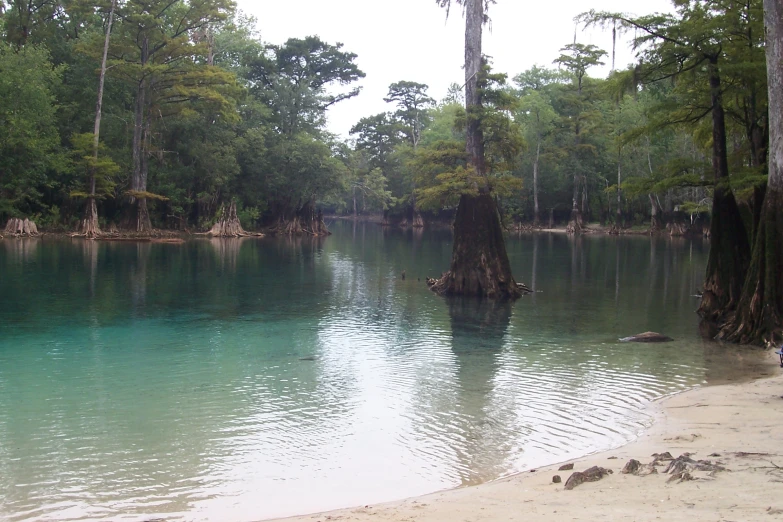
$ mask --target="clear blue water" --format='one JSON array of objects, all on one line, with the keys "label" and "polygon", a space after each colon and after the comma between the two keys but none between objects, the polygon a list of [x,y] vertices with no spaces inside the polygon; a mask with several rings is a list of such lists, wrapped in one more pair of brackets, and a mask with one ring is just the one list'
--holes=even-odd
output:
[{"label": "clear blue water", "polygon": [[[744,377],[752,363],[698,337],[694,292],[702,281],[708,246],[699,241],[641,238],[590,237],[574,240],[561,235],[510,236],[508,246],[515,277],[538,291],[510,305],[443,299],[430,293],[423,280],[448,268],[451,233],[385,230],[371,224],[334,223],[334,235],[324,239],[195,240],[182,244],[131,243],[52,239],[0,241],[0,518],[8,520],[253,520],[382,501],[476,483],[619,445],[633,438],[649,424],[648,403],[659,397],[710,382]],[[661,331],[677,339],[665,345],[620,344],[617,338],[647,330]]]}]

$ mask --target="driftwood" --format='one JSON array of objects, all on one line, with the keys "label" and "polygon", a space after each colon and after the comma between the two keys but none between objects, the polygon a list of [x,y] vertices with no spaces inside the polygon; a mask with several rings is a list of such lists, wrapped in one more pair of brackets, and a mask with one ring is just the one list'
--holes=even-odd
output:
[{"label": "driftwood", "polygon": [[671,461],[665,470],[664,473],[675,475],[693,471],[702,471],[711,472],[724,471],[727,469],[719,465],[714,464],[710,461],[702,460],[697,461],[690,458],[689,454],[684,454]]},{"label": "driftwood", "polygon": [[619,339],[622,342],[631,342],[652,343],[669,342],[673,341],[673,339],[665,335],[654,332],[645,332],[643,333]]},{"label": "driftwood", "polygon": [[605,475],[613,473],[612,470],[603,468],[594,465],[593,467],[589,468],[583,472],[575,472],[569,477],[564,486],[564,490],[572,490],[577,486],[585,482],[593,482],[602,479]]},{"label": "driftwood", "polygon": [[523,283],[518,283],[520,282],[516,283],[518,288],[520,289],[523,295],[529,294],[534,292],[533,290],[528,287]]},{"label": "driftwood", "polygon": [[692,459],[688,453],[681,455],[675,459],[669,452],[652,454],[653,461],[645,465],[641,464],[638,460],[630,459],[620,473],[640,476],[644,476],[658,473],[656,466],[667,465],[663,473],[671,475],[667,481],[667,483],[695,480],[692,472],[699,471],[713,473],[726,470],[726,468],[718,464],[714,464],[710,461]]},{"label": "driftwood", "polygon": [[657,469],[655,467],[659,461],[655,460],[648,465],[642,465],[637,459],[632,459],[628,461],[620,473],[627,474],[631,474],[639,476],[644,476],[657,473]]},{"label": "driftwood", "polygon": [[36,223],[26,218],[23,220],[19,218],[11,218],[7,223],[4,232],[9,235],[16,237],[34,237],[39,235]]}]

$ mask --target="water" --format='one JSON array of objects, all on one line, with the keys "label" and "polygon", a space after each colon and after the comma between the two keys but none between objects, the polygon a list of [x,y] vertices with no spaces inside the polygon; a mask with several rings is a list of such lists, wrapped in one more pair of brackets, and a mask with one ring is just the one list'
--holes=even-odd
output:
[{"label": "water", "polygon": [[[180,244],[38,240],[0,240],[0,517],[9,520],[252,520],[389,500],[483,481],[623,444],[650,424],[647,405],[656,398],[702,384],[748,377],[757,360],[698,338],[694,291],[702,281],[708,245],[695,240],[591,237],[573,241],[559,234],[509,237],[508,248],[516,278],[539,290],[511,306],[438,298],[422,282],[449,266],[451,233],[386,231],[369,224],[335,223],[333,236],[320,240],[198,240]],[[616,338],[648,330],[662,331],[677,340],[665,345],[624,344]]]}]

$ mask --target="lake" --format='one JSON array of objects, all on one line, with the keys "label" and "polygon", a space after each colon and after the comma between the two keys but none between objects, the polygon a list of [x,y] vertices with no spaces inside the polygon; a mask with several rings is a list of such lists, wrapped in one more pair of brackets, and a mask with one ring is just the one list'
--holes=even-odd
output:
[{"label": "lake", "polygon": [[[329,238],[196,240],[181,244],[135,243],[56,239],[0,241],[0,518],[8,520],[201,520],[246,521],[384,501],[481,482],[620,445],[634,438],[651,423],[649,405],[652,400],[697,386],[748,378],[757,362],[753,357],[698,337],[695,290],[702,284],[709,244],[700,240],[639,237],[569,237],[557,234],[509,236],[507,245],[515,277],[537,291],[512,304],[444,299],[429,292],[423,280],[449,268],[451,232],[387,230],[369,223],[335,222]],[[617,338],[649,330],[675,337],[675,342],[655,345],[620,343]]]}]

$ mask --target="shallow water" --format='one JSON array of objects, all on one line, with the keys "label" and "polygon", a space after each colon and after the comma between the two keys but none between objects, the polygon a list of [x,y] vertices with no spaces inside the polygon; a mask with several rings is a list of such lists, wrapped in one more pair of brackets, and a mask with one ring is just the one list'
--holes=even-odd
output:
[{"label": "shallow water", "polygon": [[[700,241],[603,237],[571,238],[542,234],[509,238],[508,247],[515,276],[538,291],[510,306],[442,299],[428,292],[423,281],[448,267],[452,239],[449,232],[385,231],[372,224],[334,223],[334,236],[319,240],[201,240],[175,244],[42,240],[0,241],[0,518],[11,520],[252,520],[388,500],[479,482],[621,444],[635,437],[650,421],[646,406],[654,399],[706,383],[748,378],[758,358],[699,339],[693,293],[702,281],[708,246]],[[617,338],[647,330],[661,331],[677,339],[661,346],[618,343]]]}]

